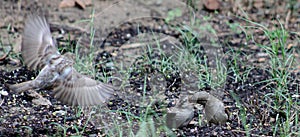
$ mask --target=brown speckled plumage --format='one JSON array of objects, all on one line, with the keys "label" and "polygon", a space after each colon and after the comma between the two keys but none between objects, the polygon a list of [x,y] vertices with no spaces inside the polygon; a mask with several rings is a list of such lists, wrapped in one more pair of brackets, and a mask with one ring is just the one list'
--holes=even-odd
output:
[{"label": "brown speckled plumage", "polygon": [[30,15],[25,23],[24,35],[23,36],[21,48],[22,56],[26,65],[32,70],[41,69],[39,75],[33,80],[9,86],[12,91],[18,92],[22,92],[31,89],[42,89],[47,87],[51,87],[54,93],[54,97],[63,103],[70,105],[76,105],[85,106],[101,104],[114,94],[114,90],[112,86],[105,84],[90,78],[77,72],[73,67],[73,61],[67,58],[59,53],[53,40],[51,34],[49,26],[45,18],[35,15]]}]

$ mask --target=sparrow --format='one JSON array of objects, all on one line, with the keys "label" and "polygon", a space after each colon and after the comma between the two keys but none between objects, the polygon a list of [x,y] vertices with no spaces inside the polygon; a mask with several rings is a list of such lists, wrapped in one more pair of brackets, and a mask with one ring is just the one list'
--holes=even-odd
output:
[{"label": "sparrow", "polygon": [[223,102],[218,99],[212,95],[204,91],[200,91],[202,92],[197,92],[190,96],[188,100],[192,103],[198,103],[204,106],[205,117],[209,123],[220,124],[225,123],[228,119],[228,117],[226,113],[225,112],[225,108]]},{"label": "sparrow", "polygon": [[188,101],[188,97],[182,97],[184,98],[180,99],[178,103],[174,107],[169,109],[166,116],[166,124],[168,128],[179,128],[188,125],[193,118],[194,116],[194,105],[192,104]]},{"label": "sparrow", "polygon": [[51,88],[53,91],[53,96],[63,103],[73,106],[88,106],[101,104],[108,100],[114,93],[115,91],[113,87],[107,84],[97,81],[86,76],[81,74],[75,70],[73,66],[74,62],[65,56],[60,54],[52,37],[49,26],[45,18],[45,17],[37,15],[30,15],[25,23],[24,32],[22,39],[21,48],[21,54],[24,60],[24,62],[30,70],[41,70],[36,78],[32,80],[17,84],[11,85],[7,85],[11,90],[18,93],[26,91],[30,89],[40,89]]}]

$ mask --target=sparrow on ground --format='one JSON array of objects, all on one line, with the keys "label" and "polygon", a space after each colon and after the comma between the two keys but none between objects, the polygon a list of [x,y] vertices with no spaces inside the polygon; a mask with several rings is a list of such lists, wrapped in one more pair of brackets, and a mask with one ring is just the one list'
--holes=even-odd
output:
[{"label": "sparrow on ground", "polygon": [[102,104],[104,102],[114,94],[114,88],[111,86],[95,80],[81,74],[74,69],[73,65],[73,61],[66,57],[60,54],[52,37],[49,26],[45,18],[37,15],[30,15],[25,23],[24,33],[22,39],[21,49],[21,53],[25,63],[30,70],[41,70],[36,78],[32,80],[25,82],[8,86],[11,90],[18,93],[23,92],[30,89],[39,89],[52,88],[54,93],[53,96],[63,103],[73,106],[86,106]]},{"label": "sparrow on ground", "polygon": [[212,95],[204,91],[200,91],[202,92],[197,92],[191,96],[189,98],[189,102],[193,103],[197,103],[202,105],[204,106],[205,116],[208,122],[216,124],[221,124],[225,123],[228,119],[228,117],[226,113],[225,112],[225,108],[223,102]]},{"label": "sparrow on ground", "polygon": [[169,109],[166,116],[166,123],[167,127],[172,128],[179,128],[188,125],[193,118],[194,116],[194,105],[190,103],[189,104],[188,97],[183,97],[185,98],[180,99],[178,103],[174,107]]}]

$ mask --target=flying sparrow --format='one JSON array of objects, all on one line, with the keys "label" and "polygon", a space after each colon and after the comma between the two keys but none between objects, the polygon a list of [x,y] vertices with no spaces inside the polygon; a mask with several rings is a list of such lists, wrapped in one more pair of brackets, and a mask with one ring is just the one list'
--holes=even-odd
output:
[{"label": "flying sparrow", "polygon": [[24,34],[22,39],[21,52],[23,58],[25,63],[30,70],[41,70],[37,77],[33,80],[13,85],[9,85],[9,87],[12,91],[20,93],[30,89],[37,89],[52,88],[54,93],[53,96],[63,103],[74,106],[75,105],[85,106],[101,104],[114,94],[114,88],[111,86],[100,82],[83,75],[76,71],[73,67],[73,61],[64,56],[59,53],[55,43],[52,38],[49,26],[45,18],[37,15],[31,15],[25,23]]}]

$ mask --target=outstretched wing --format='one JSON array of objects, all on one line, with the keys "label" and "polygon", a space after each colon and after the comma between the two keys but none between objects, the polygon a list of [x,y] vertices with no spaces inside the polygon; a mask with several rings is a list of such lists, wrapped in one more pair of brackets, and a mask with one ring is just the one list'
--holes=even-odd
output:
[{"label": "outstretched wing", "polygon": [[24,33],[22,39],[22,43],[21,48],[22,56],[26,65],[27,65],[29,69],[33,70],[40,69],[44,66],[51,55],[56,55],[60,54],[55,46],[55,44],[52,38],[49,26],[45,18],[37,15],[29,15],[25,24]]},{"label": "outstretched wing", "polygon": [[85,106],[95,105],[102,104],[110,97],[114,94],[114,88],[111,86],[98,81],[92,79],[79,73],[73,68],[72,67],[72,71],[64,79],[58,80],[56,85],[54,89],[54,97],[56,98],[63,103],[74,106],[76,105]]}]

